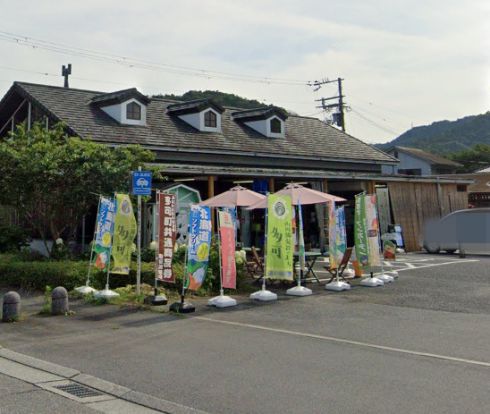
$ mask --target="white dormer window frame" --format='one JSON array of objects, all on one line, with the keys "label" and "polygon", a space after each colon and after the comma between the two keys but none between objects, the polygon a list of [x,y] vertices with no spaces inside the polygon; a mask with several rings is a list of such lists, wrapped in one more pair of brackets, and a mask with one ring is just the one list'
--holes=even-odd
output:
[{"label": "white dormer window frame", "polygon": [[[136,99],[132,98],[120,103],[103,107],[100,108],[110,116],[121,124],[128,125],[133,125],[146,126],[146,105],[142,103]],[[140,108],[140,119],[131,119],[127,117],[128,113],[127,114],[128,105],[133,103],[137,104]]]},{"label": "white dormer window frame", "polygon": [[[253,121],[246,121],[245,124],[256,131],[265,136],[269,138],[285,138],[285,123],[282,119],[275,115],[265,119]],[[272,132],[271,125],[272,120],[278,120],[280,123],[281,131],[280,133],[276,132]]]},{"label": "white dormer window frame", "polygon": [[[201,132],[221,132],[221,114],[217,111],[209,107],[199,112],[194,113],[179,115],[178,117]],[[206,126],[206,114],[210,112],[215,115],[216,124],[215,127],[210,126]]]}]

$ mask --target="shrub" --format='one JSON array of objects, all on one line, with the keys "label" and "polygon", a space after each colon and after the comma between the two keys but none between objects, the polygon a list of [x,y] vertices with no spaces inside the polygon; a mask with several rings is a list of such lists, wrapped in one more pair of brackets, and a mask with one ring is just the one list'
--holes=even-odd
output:
[{"label": "shrub", "polygon": [[7,252],[19,251],[23,247],[28,245],[28,238],[27,234],[25,230],[18,226],[12,225],[4,225],[0,224],[0,253]]}]

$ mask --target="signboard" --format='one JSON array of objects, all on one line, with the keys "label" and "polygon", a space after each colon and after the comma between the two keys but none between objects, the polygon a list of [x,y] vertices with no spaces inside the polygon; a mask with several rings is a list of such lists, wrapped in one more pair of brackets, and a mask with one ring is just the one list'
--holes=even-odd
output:
[{"label": "signboard", "polygon": [[156,279],[164,282],[175,283],[175,279],[172,268],[172,261],[176,236],[176,195],[163,193],[158,191],[156,195],[157,209],[157,233],[156,238],[157,242],[156,257]]},{"label": "signboard", "polygon": [[330,268],[335,269],[340,265],[347,247],[345,219],[345,212],[344,207],[335,208],[335,203],[332,201],[329,207],[330,211],[329,220],[329,262]]},{"label": "signboard", "polygon": [[211,213],[209,207],[196,205],[192,205],[190,210],[189,221],[188,248],[187,253],[186,278],[187,288],[195,291],[200,288],[205,278],[208,265],[211,239]]},{"label": "signboard", "polygon": [[151,195],[152,175],[151,171],[132,171],[132,195],[147,196]]},{"label": "signboard", "polygon": [[116,207],[113,198],[100,197],[99,206],[97,217],[95,239],[93,246],[93,252],[96,254],[95,267],[104,272],[106,272],[108,267],[111,251],[112,240],[114,229],[114,223]]},{"label": "signboard", "polygon": [[369,253],[368,254],[369,259],[367,264],[370,266],[381,266],[380,249],[380,243],[379,224],[377,215],[376,200],[376,195],[372,194],[373,195],[365,195],[365,206],[367,228],[368,248]]},{"label": "signboard", "polygon": [[390,209],[388,187],[377,187],[376,190],[377,203],[377,207],[379,218],[379,225],[381,234],[388,232],[388,228],[391,223],[391,216]]},{"label": "signboard", "polygon": [[127,194],[116,194],[116,211],[114,227],[113,247],[112,249],[113,265],[111,273],[120,274],[129,274],[131,257],[133,242],[135,238],[137,230],[136,222],[130,198]]},{"label": "signboard", "polygon": [[367,228],[365,194],[359,194],[355,196],[354,232],[355,246],[356,257],[361,266],[366,266],[368,263],[368,251]]},{"label": "signboard", "polygon": [[220,234],[221,256],[222,278],[222,288],[236,289],[236,274],[235,251],[235,227],[232,216],[229,212],[223,211],[218,211],[219,221],[219,230]]},{"label": "signboard", "polygon": [[292,210],[291,197],[273,194],[267,197],[268,204],[267,233],[265,274],[265,278],[293,280],[293,248],[292,225]]}]

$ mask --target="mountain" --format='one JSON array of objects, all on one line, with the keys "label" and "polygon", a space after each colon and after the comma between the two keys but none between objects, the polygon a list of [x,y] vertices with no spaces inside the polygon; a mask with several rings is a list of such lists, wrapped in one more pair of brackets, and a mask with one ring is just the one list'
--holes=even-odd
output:
[{"label": "mountain", "polygon": [[387,149],[393,146],[398,146],[415,147],[430,152],[442,155],[469,149],[477,144],[485,144],[490,145],[490,111],[480,115],[469,116],[453,121],[446,120],[435,122],[429,125],[414,127],[388,143],[375,145],[381,149]]},{"label": "mountain", "polygon": [[192,90],[180,95],[169,94],[163,95],[154,95],[153,97],[163,98],[181,101],[189,101],[201,99],[211,99],[218,104],[222,106],[233,107],[247,109],[253,109],[259,107],[268,106],[254,99],[248,99],[232,94],[216,91],[207,90],[201,91]]}]

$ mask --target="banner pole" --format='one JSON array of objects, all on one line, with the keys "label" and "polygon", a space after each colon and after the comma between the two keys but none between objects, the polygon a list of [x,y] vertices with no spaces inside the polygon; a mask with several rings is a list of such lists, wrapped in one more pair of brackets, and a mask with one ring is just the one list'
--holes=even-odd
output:
[{"label": "banner pole", "polygon": [[222,262],[221,253],[222,255],[221,248],[220,227],[219,211],[217,207],[216,210],[216,216],[217,230],[218,250],[219,265],[220,277],[220,296],[224,295],[223,283],[222,274]]},{"label": "banner pole", "polygon": [[[137,216],[138,220],[137,231],[137,273],[136,290],[136,294],[139,295],[141,287],[141,224],[142,216],[141,212],[142,208],[142,199],[141,194],[137,196],[138,209]],[[138,171],[142,170],[142,166],[138,166]]]},{"label": "banner pole", "polygon": [[268,206],[265,210],[265,224],[264,245],[264,273],[262,283],[262,291],[266,291],[266,280],[265,282],[267,271],[267,242],[268,222]]},{"label": "banner pole", "polygon": [[[96,225],[94,229],[94,233],[92,243],[90,256],[88,272],[87,273],[86,286],[88,287],[90,283],[91,270],[92,270],[93,263],[93,259],[94,247],[93,243],[95,240],[97,232],[97,222]],[[98,218],[99,213],[101,196],[99,194],[99,196],[96,219]]]},{"label": "banner pole", "polygon": [[159,234],[160,226],[159,227],[160,219],[160,205],[159,190],[157,190],[155,196],[156,200],[155,207],[155,212],[157,229],[155,233],[157,235],[156,240],[157,246],[156,244],[155,253],[155,269],[154,292],[155,298],[158,294],[158,281],[157,277],[158,275],[157,270],[159,257],[158,256],[159,252],[160,238],[162,235]]}]

